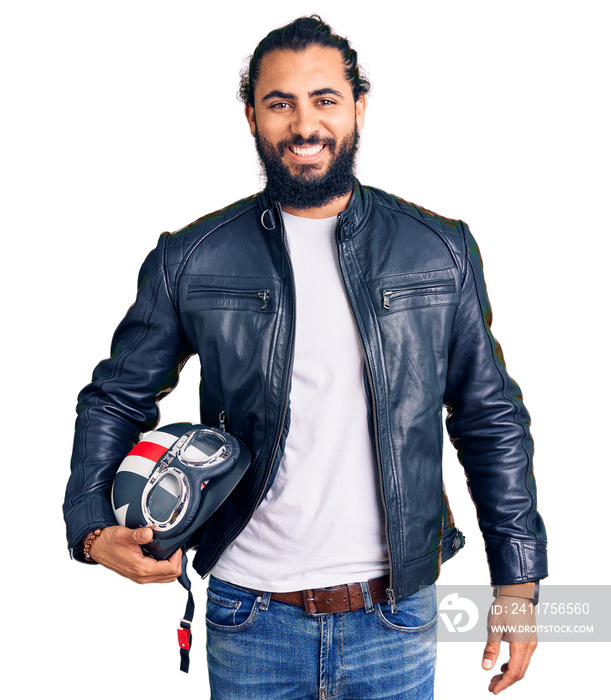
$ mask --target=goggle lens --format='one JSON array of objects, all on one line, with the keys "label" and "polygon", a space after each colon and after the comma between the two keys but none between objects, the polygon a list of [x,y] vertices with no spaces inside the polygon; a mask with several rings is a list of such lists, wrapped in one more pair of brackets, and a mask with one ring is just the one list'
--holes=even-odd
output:
[{"label": "goggle lens", "polygon": [[202,429],[193,432],[188,439],[180,449],[178,456],[181,462],[189,466],[198,467],[209,467],[217,464],[231,455],[232,447],[230,443],[220,434],[212,430]]},{"label": "goggle lens", "polygon": [[147,498],[146,503],[147,508],[150,515],[157,523],[167,523],[172,519],[181,503],[181,485],[180,481],[176,475],[172,473],[166,473],[150,491]]}]

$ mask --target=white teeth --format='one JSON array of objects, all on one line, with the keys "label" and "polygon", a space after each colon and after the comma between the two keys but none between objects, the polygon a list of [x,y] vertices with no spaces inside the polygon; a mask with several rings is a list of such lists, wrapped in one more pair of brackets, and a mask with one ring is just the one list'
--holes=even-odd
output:
[{"label": "white teeth", "polygon": [[301,148],[294,146],[291,147],[292,152],[299,156],[311,156],[316,154],[321,151],[324,147],[324,145],[320,144],[309,148]]}]

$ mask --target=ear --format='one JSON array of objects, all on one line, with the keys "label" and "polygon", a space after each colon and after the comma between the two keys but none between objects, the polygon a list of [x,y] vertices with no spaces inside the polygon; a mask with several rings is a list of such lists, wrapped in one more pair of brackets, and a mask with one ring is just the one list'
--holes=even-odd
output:
[{"label": "ear", "polygon": [[254,136],[256,131],[256,123],[255,112],[254,107],[250,106],[251,105],[246,105],[245,110],[245,115],[250,127],[251,135]]},{"label": "ear", "polygon": [[365,114],[367,106],[367,98],[363,93],[357,100],[355,104],[355,113],[357,129],[360,132],[364,128],[364,124]]}]

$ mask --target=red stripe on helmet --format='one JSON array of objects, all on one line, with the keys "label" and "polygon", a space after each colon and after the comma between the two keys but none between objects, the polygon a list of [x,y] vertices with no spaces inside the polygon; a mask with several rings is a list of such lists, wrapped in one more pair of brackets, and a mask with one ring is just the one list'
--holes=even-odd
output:
[{"label": "red stripe on helmet", "polygon": [[144,441],[141,441],[136,444],[129,454],[146,458],[156,462],[164,455],[168,448],[162,445],[156,443]]}]

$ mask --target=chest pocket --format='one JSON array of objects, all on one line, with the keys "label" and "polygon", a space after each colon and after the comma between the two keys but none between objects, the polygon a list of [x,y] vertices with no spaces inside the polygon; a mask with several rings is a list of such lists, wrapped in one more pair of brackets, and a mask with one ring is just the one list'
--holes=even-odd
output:
[{"label": "chest pocket", "polygon": [[200,310],[249,311],[261,313],[273,313],[277,310],[278,298],[278,285],[275,280],[263,278],[229,278],[213,279],[207,277],[192,279],[185,285],[182,302],[182,310],[186,312]]},{"label": "chest pocket", "polygon": [[378,280],[374,292],[377,313],[381,315],[390,314],[400,310],[452,305],[458,305],[459,301],[458,289],[453,268],[448,269],[387,276]]},{"label": "chest pocket", "polygon": [[196,286],[187,288],[187,299],[192,303],[188,305],[192,308],[209,308],[262,311],[267,311],[272,290],[255,288],[250,289],[220,288]]}]

